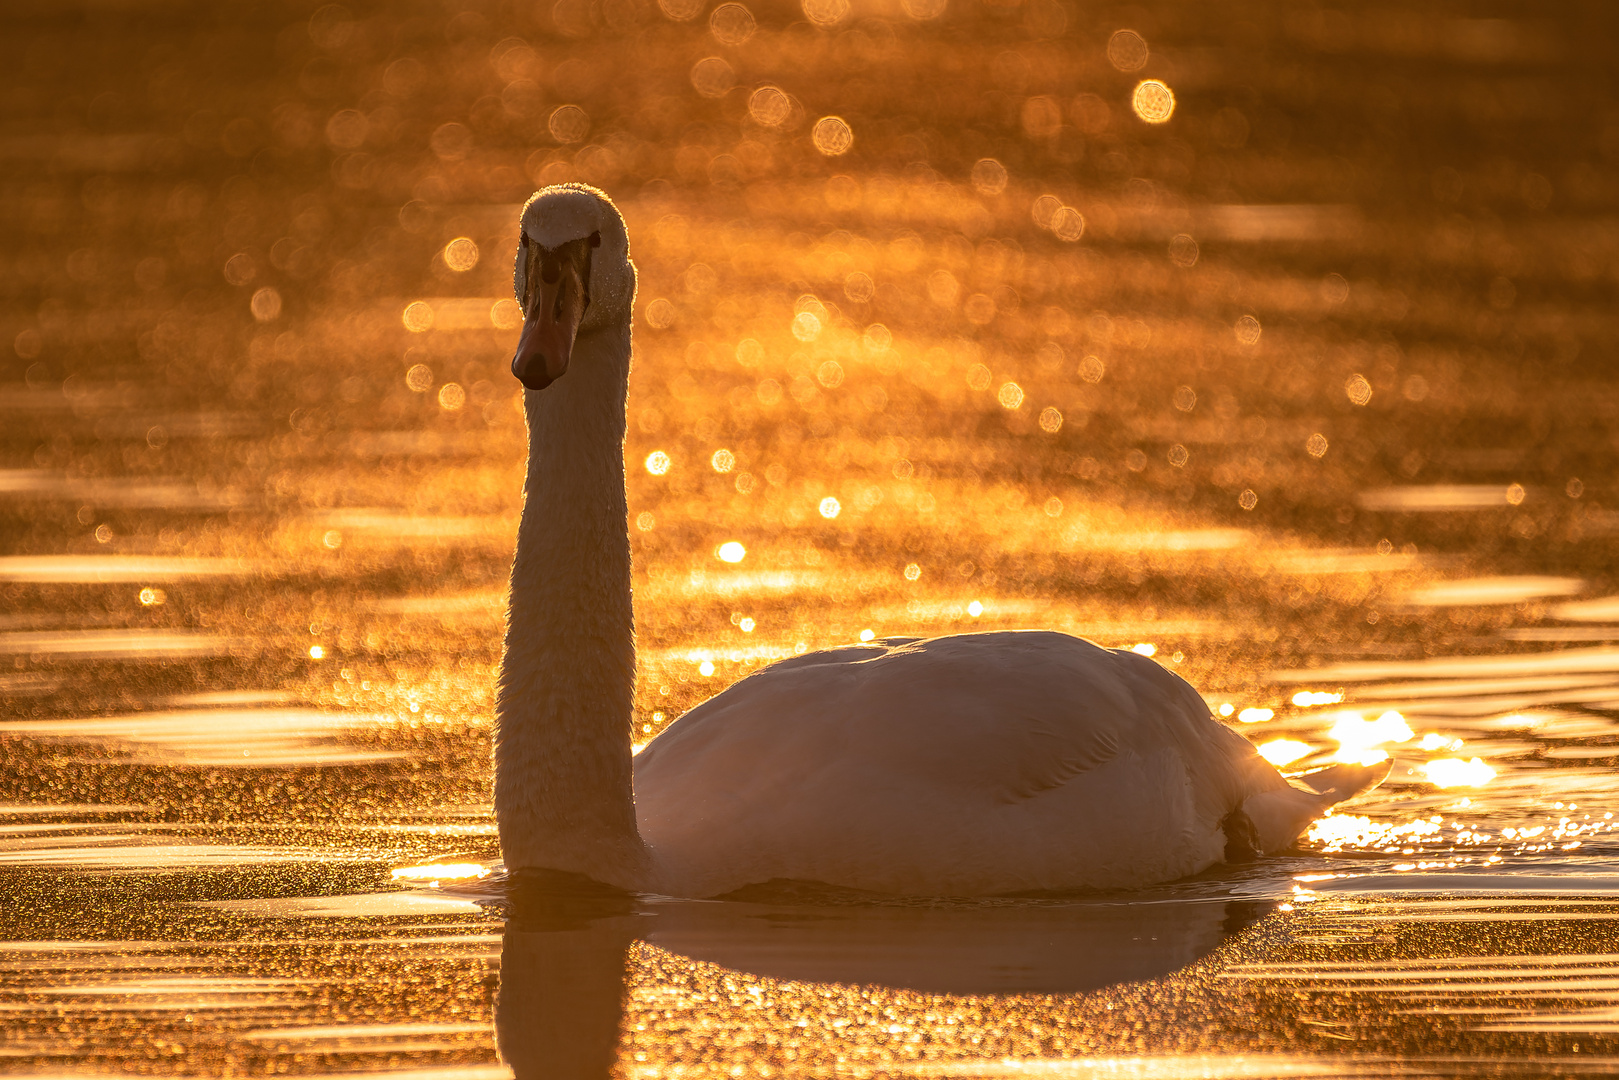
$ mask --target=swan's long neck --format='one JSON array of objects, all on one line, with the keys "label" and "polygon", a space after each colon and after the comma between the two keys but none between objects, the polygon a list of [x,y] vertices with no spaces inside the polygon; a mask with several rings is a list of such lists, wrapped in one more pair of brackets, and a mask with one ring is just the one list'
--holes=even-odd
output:
[{"label": "swan's long neck", "polygon": [[627,322],[578,336],[567,374],[542,391],[525,392],[529,442],[528,473],[511,581],[510,610],[497,703],[495,809],[507,868],[547,868],[574,872],[627,888],[641,879],[646,856],[636,825],[632,781],[631,721],[635,655],[623,456],[630,336]]}]

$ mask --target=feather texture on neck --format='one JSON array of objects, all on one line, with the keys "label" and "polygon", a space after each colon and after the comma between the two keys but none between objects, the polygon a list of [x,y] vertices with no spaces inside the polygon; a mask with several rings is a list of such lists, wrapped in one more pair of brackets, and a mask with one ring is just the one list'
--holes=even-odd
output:
[{"label": "feather texture on neck", "polygon": [[507,867],[568,870],[624,887],[641,878],[646,856],[635,822],[630,734],[635,658],[623,457],[630,346],[628,319],[580,333],[569,373],[544,391],[524,393],[530,445],[524,503],[510,586],[510,608],[497,701],[495,808]]}]

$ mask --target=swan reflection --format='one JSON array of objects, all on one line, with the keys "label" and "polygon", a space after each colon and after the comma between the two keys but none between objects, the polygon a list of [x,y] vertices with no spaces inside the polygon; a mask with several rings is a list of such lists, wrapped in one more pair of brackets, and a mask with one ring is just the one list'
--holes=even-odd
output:
[{"label": "swan reflection", "polygon": [[796,895],[790,890],[749,901],[690,901],[631,896],[571,875],[524,873],[507,884],[496,1028],[500,1054],[519,1077],[608,1077],[617,1058],[627,995],[628,949],[638,941],[686,958],[780,981],[865,985],[949,995],[1078,994],[1121,983],[1160,978],[1196,962],[1274,908],[1274,902],[1224,899],[1171,900],[1019,899],[969,903],[859,902],[849,897]]}]

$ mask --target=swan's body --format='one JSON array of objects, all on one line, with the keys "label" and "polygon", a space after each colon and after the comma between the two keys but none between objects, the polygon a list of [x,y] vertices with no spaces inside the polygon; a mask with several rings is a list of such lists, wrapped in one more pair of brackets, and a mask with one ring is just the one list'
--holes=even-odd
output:
[{"label": "swan's body", "polygon": [[1329,806],[1377,782],[1378,771],[1341,765],[1305,791],[1291,786],[1240,737],[1215,721],[1192,686],[1149,659],[1052,632],[1006,632],[883,642],[813,653],[768,666],[684,715],[632,760],[629,739],[634,648],[622,451],[634,281],[622,219],[601,193],[572,185],[539,193],[524,210],[517,290],[529,319],[512,369],[527,386],[530,455],[497,712],[496,811],[506,866],[576,872],[629,890],[710,897],[779,878],[911,895],[976,895],[1143,885],[1194,874],[1232,854],[1280,851]]}]

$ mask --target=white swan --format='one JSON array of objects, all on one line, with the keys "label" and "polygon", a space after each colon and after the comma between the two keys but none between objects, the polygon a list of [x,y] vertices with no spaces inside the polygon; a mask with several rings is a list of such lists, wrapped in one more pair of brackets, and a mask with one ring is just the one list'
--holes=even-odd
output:
[{"label": "white swan", "polygon": [[577,873],[626,890],[705,898],[781,878],[892,894],[961,896],[1144,885],[1192,875],[1228,857],[1281,850],[1330,805],[1378,783],[1386,769],[1339,766],[1312,777],[1314,792],[1292,787],[1244,739],[1216,722],[1192,686],[1145,657],[1053,632],[1004,632],[881,641],[812,653],[769,665],[687,713],[632,758],[630,728],[635,660],[623,453],[635,275],[623,220],[605,194],[582,185],[562,185],[536,193],[523,209],[515,286],[527,317],[511,368],[524,385],[530,447],[497,706],[495,809],[506,866]]}]

